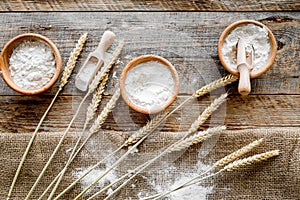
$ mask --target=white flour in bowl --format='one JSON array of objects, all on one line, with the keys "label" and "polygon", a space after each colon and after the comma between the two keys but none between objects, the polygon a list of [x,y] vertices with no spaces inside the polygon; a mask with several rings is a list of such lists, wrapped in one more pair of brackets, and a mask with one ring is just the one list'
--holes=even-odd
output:
[{"label": "white flour in bowl", "polygon": [[47,45],[39,41],[24,41],[17,46],[13,51],[11,56],[9,60],[9,68],[10,74],[16,85],[21,88],[28,90],[35,90],[41,88],[47,84],[51,79],[54,75],[56,71],[55,64],[55,59],[51,48]]},{"label": "white flour in bowl", "polygon": [[153,110],[160,109],[172,98],[174,90],[175,84],[170,70],[166,66],[159,62],[155,61],[150,61],[139,64],[128,71],[125,81],[125,91],[130,101],[137,106],[144,109],[149,110]]},{"label": "white flour in bowl", "polygon": [[243,38],[247,44],[247,52],[251,52],[251,45],[254,49],[253,70],[254,72],[266,66],[268,60],[271,47],[270,43],[267,29],[254,24],[248,24],[242,25],[237,27],[230,32],[226,37],[223,44],[222,48],[222,52],[225,63],[233,69],[237,70],[237,65],[236,61],[237,55],[236,46],[239,38]]}]

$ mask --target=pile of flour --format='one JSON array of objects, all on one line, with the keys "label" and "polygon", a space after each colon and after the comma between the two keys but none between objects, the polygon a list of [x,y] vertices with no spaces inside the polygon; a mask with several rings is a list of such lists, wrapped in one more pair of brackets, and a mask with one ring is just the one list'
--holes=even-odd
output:
[{"label": "pile of flour", "polygon": [[41,88],[47,84],[51,79],[54,75],[56,71],[55,64],[55,59],[52,51],[50,47],[44,43],[37,41],[25,41],[20,44],[14,49],[10,58],[9,59],[9,68],[10,74],[15,84],[19,87],[28,90],[35,90]]},{"label": "pile of flour", "polygon": [[222,48],[222,53],[225,61],[227,65],[236,70],[237,68],[237,62],[236,64],[237,55],[236,46],[239,38],[243,38],[247,44],[247,52],[250,52],[253,46],[254,50],[253,71],[256,71],[266,66],[268,60],[271,47],[270,43],[267,29],[254,24],[249,24],[243,25],[237,27],[230,32],[225,39]]},{"label": "pile of flour", "polygon": [[128,71],[125,82],[125,91],[130,101],[136,106],[146,110],[158,110],[162,108],[172,97],[175,85],[172,75],[170,71],[166,66],[159,62],[155,61],[149,61],[140,64],[134,67]]}]

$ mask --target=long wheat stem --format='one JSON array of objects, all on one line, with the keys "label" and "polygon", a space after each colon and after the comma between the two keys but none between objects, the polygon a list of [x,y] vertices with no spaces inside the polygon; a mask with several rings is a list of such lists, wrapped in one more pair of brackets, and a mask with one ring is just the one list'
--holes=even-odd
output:
[{"label": "long wheat stem", "polygon": [[[77,151],[75,151],[77,148],[82,138],[88,124],[93,118],[96,112],[98,106],[102,98],[102,94],[104,91],[104,89],[108,79],[108,74],[111,68],[116,61],[119,56],[124,45],[125,44],[121,41],[113,54],[111,59],[107,66],[103,67],[105,68],[99,72],[93,80],[90,86],[89,87],[89,93],[91,93],[96,89],[97,85],[98,87],[95,94],[93,95],[92,102],[87,109],[86,119],[81,133],[69,157],[69,159],[62,171],[58,174],[59,178],[55,178],[50,184],[44,192],[40,198],[41,199],[52,186],[57,180],[57,182],[52,191],[49,197],[50,200],[54,195],[54,191],[55,192],[62,178],[68,167],[72,162],[77,155],[81,150],[90,137],[91,136],[90,134],[87,138],[79,148]],[[100,86],[99,84],[100,81]]]},{"label": "long wheat stem", "polygon": [[[83,136],[88,124],[93,117],[96,112],[98,106],[102,98],[102,93],[104,92],[104,88],[107,82],[108,78],[108,74],[106,74],[104,78],[101,82],[95,94],[93,95],[92,102],[89,106],[87,110],[86,119],[81,133],[74,146],[67,162],[65,166],[61,172],[58,174],[59,178],[55,178],[54,181],[56,181],[56,183],[50,194],[48,198],[48,200],[51,200],[65,173],[68,167],[74,159],[77,154],[75,155],[77,147],[79,144]],[[50,185],[53,185],[55,183],[50,183]],[[42,195],[40,198],[41,198],[44,196]],[[44,191],[43,195],[45,193]],[[47,189],[46,192],[48,191]]]},{"label": "long wheat stem", "polygon": [[55,95],[50,104],[44,113],[37,126],[31,138],[23,155],[14,177],[7,196],[7,200],[9,200],[20,172],[24,162],[35,139],[37,135],[39,129],[48,113],[52,107],[58,96],[60,92],[67,83],[70,76],[76,64],[77,59],[80,54],[87,39],[87,33],[85,33],[85,34],[81,36],[75,48],[71,54],[71,55],[63,72],[63,73],[58,90]]},{"label": "long wheat stem", "polygon": [[88,92],[84,97],[79,105],[77,110],[75,114],[71,120],[67,128],[61,137],[59,141],[59,142],[49,158],[47,162],[42,170],[39,175],[34,184],[31,188],[25,199],[28,200],[34,191],[37,185],[47,169],[60,147],[63,142],[63,141],[70,129],[74,121],[79,113],[80,110],[84,102],[87,98],[88,96]]}]

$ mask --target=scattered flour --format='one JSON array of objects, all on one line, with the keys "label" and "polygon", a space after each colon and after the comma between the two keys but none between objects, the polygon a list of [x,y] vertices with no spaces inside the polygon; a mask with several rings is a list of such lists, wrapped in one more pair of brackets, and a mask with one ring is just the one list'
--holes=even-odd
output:
[{"label": "scattered flour", "polygon": [[[82,190],[92,183],[101,175],[106,171],[106,167],[105,169],[95,169],[80,181],[81,185]],[[102,178],[96,185],[96,186],[101,187],[105,186],[103,185],[105,184],[114,182],[118,178],[115,172],[112,169],[112,171]],[[73,170],[72,174],[75,178],[79,178],[91,168],[89,167],[85,168],[77,168],[74,170]],[[109,195],[112,191],[112,190],[110,187],[107,192]]]},{"label": "scattered flour", "polygon": [[[209,165],[205,165],[199,161],[194,169],[186,170],[188,169],[179,169],[174,166],[170,166],[163,169],[159,171],[155,172],[155,174],[151,173],[148,174],[147,179],[148,184],[152,186],[156,193],[161,193],[177,187],[177,186],[181,185],[195,177],[200,173],[209,169],[210,167]],[[173,200],[183,200],[200,199],[198,200],[206,199],[206,195],[210,194],[213,190],[213,186],[206,187],[199,184],[195,184],[188,187],[179,190],[168,195],[166,199]],[[138,199],[143,199],[144,197],[154,195],[152,194],[142,192],[138,192]],[[165,177],[162,179],[157,177]]]},{"label": "scattered flour", "polygon": [[39,41],[25,41],[18,45],[13,51],[11,56],[9,60],[9,66],[10,74],[16,85],[21,88],[29,90],[33,90],[41,88],[47,84],[51,79],[54,75],[56,71],[55,64],[55,59],[51,48],[47,45]]},{"label": "scattered flour", "polygon": [[175,84],[171,73],[167,67],[161,63],[156,61],[149,61],[140,64],[134,67],[128,71],[125,82],[125,91],[128,96],[129,100],[136,106],[146,110],[160,110],[172,97],[174,89]]},{"label": "scattered flour", "polygon": [[246,25],[242,25],[237,27],[230,32],[225,39],[222,48],[222,53],[225,61],[227,65],[236,70],[237,68],[236,59],[237,55],[236,46],[239,38],[243,38],[247,44],[247,52],[251,52],[251,46],[253,46],[254,50],[253,71],[258,70],[266,66],[269,56],[270,50],[271,48],[267,29],[266,29],[254,24],[248,24]]}]

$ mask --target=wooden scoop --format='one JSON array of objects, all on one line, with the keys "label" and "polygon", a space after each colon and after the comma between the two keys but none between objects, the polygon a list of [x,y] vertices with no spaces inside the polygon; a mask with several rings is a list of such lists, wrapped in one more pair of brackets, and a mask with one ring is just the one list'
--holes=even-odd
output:
[{"label": "wooden scoop", "polygon": [[105,31],[98,46],[95,51],[91,52],[78,73],[75,79],[75,87],[82,91],[87,91],[89,85],[99,69],[103,65],[104,61],[104,56],[105,52],[108,48],[113,42],[115,38],[115,34],[113,32],[109,31]]},{"label": "wooden scoop", "polygon": [[240,38],[237,44],[237,68],[240,74],[239,84],[238,89],[239,93],[243,95],[247,95],[249,94],[251,90],[250,79],[250,73],[253,68],[252,66],[253,60],[253,50],[251,51],[249,56],[247,58],[246,53],[246,44],[244,40],[245,39]]}]

